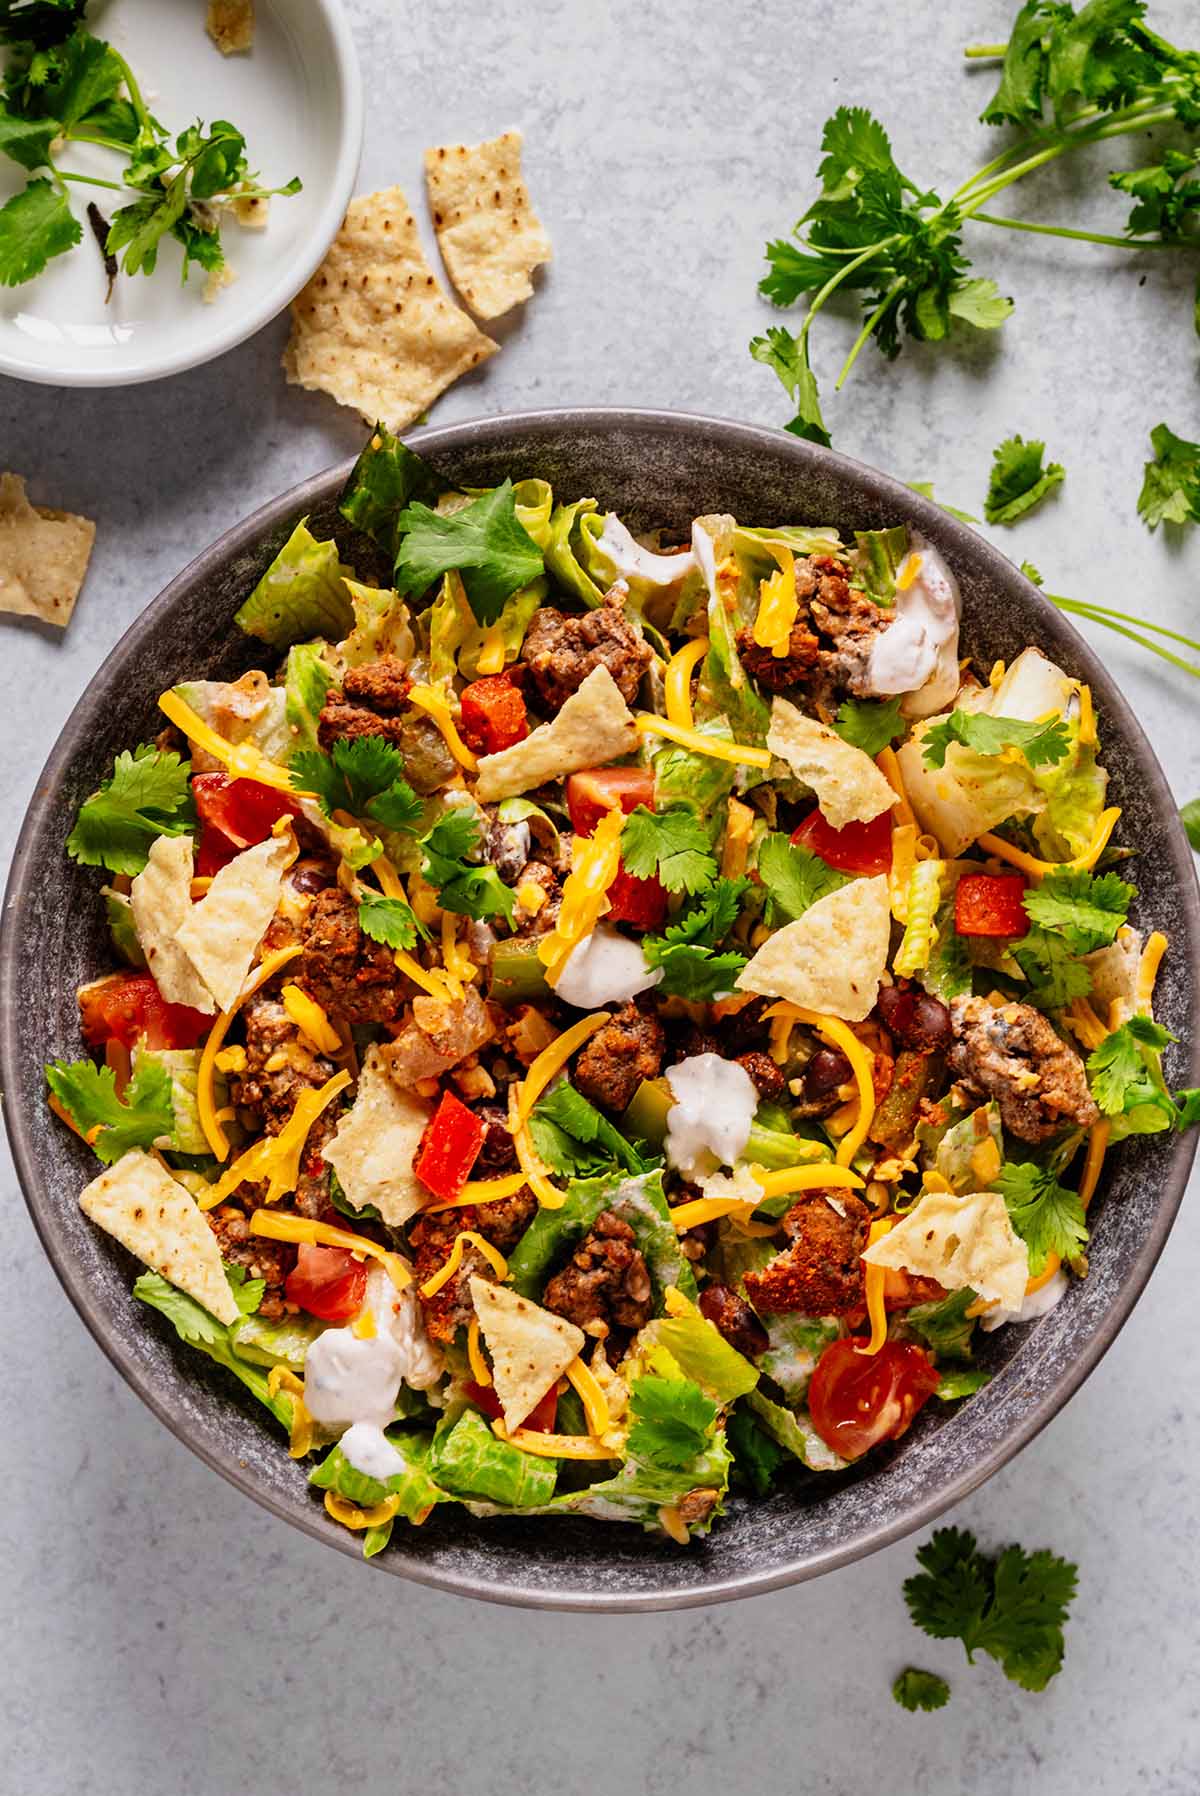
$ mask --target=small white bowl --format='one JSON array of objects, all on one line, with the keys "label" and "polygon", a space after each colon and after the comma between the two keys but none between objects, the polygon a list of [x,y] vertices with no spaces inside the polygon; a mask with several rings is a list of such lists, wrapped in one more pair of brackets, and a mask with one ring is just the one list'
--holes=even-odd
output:
[{"label": "small white bowl", "polygon": [[[206,34],[202,0],[103,0],[89,9],[88,26],[122,53],[138,80],[148,107],[174,135],[196,120],[228,119],[245,134],[250,165],[267,186],[279,186],[299,174],[304,190],[294,197],[272,199],[266,228],[248,231],[231,219],[221,232],[226,258],[238,277],[206,303],[204,272],[193,267],[186,285],[181,284],[182,249],[165,237],[154,275],[119,276],[108,303],[102,259],[83,212],[90,197],[107,213],[119,200],[102,188],[72,187],[72,204],[84,226],[83,241],[24,286],[0,289],[0,372],[33,382],[76,387],[124,386],[167,376],[206,362],[245,340],[282,311],[318,267],[341,223],[355,186],[363,134],[362,84],[354,43],[339,0],[258,0],[255,45],[249,53],[223,57]],[[117,180],[122,164],[113,152],[72,145],[60,164],[66,169]],[[25,184],[25,171],[6,157],[0,160],[0,204]]]}]

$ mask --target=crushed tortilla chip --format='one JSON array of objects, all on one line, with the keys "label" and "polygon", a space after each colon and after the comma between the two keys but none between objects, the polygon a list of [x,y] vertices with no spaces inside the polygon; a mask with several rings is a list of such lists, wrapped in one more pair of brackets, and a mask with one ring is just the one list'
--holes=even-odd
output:
[{"label": "crushed tortilla chip", "polygon": [[191,884],[194,869],[192,836],[159,836],[151,846],[146,866],[132,881],[130,901],[135,929],[148,966],[164,999],[170,1003],[186,1005],[205,1014],[213,1014],[217,1005],[190,959],[176,941],[176,934],[192,913]]},{"label": "crushed tortilla chip", "polygon": [[881,977],[887,963],[891,926],[887,877],[859,878],[818,900],[801,917],[770,935],[735,981],[739,989],[776,998],[849,1021],[864,1021],[875,1004]]},{"label": "crushed tortilla chip", "polygon": [[323,1150],[323,1158],[332,1166],[348,1202],[358,1210],[372,1204],[389,1227],[399,1227],[418,1211],[430,1196],[412,1172],[413,1161],[431,1113],[431,1106],[401,1089],[389,1076],[378,1046],[371,1046],[363,1061],[353,1108],[342,1118],[336,1133]]},{"label": "crushed tortilla chip", "polygon": [[224,1270],[217,1240],[192,1195],[169,1174],[158,1158],[134,1149],[92,1181],[80,1195],[80,1205],[86,1215],[161,1276],[192,1297],[220,1321],[227,1324],[237,1321],[240,1313]]},{"label": "crushed tortilla chip", "polygon": [[26,496],[24,478],[11,473],[0,474],[0,611],[34,617],[64,628],[69,621],[88,567],[95,531],[92,521],[71,513],[31,505]]},{"label": "crushed tortilla chip", "polygon": [[249,971],[253,956],[274,914],[279,901],[283,873],[295,853],[290,833],[245,849],[217,872],[206,895],[196,904],[174,935],[177,946],[184,952],[223,1012],[232,1006]]},{"label": "crushed tortilla chip", "polygon": [[473,1275],[470,1280],[471,1297],[491,1359],[495,1393],[501,1404],[505,1425],[510,1430],[520,1426],[584,1347],[587,1341],[582,1329],[506,1287]]},{"label": "crushed tortilla chip", "polygon": [[533,210],[527,190],[521,178],[522,133],[514,130],[474,146],[462,144],[439,146],[425,151],[425,171],[430,206],[444,263],[458,291],[476,315],[488,320],[499,316],[532,295],[531,271],[552,258],[550,239]]},{"label": "crushed tortilla chip", "polygon": [[551,721],[535,728],[528,737],[511,747],[479,759],[476,797],[483,803],[526,792],[548,781],[630,754],[639,746],[635,720],[606,666],[596,666]]},{"label": "crushed tortilla chip", "polygon": [[340,403],[358,410],[369,424],[380,420],[396,431],[408,426],[452,382],[487,359],[498,347],[445,294],[425,259],[413,214],[400,187],[354,198],[325,261],[292,305],[293,329],[282,362],[289,382],[328,393]]},{"label": "crushed tortilla chip", "polygon": [[971,1288],[982,1299],[998,1302],[1005,1310],[1020,1310],[1029,1274],[1027,1244],[1015,1233],[1003,1197],[994,1191],[961,1195],[929,1191],[889,1232],[865,1250],[861,1258],[867,1263],[936,1279],[947,1291]]},{"label": "crushed tortilla chip", "polygon": [[254,0],[208,0],[206,27],[209,35],[224,56],[249,51],[253,46],[255,30]]},{"label": "crushed tortilla chip", "polygon": [[822,817],[836,830],[854,822],[869,822],[889,809],[896,801],[895,791],[869,756],[861,749],[843,740],[835,731],[805,715],[784,699],[774,698],[767,745],[816,796]]}]

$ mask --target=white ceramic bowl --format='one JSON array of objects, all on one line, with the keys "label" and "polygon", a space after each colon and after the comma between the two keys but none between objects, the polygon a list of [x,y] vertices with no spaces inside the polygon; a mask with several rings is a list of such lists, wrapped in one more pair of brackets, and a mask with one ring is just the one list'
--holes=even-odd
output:
[{"label": "white ceramic bowl", "polygon": [[[238,277],[209,303],[204,300],[205,275],[193,268],[187,285],[181,285],[182,250],[165,238],[153,276],[120,277],[108,304],[101,256],[83,217],[87,199],[119,203],[102,189],[73,188],[73,204],[84,225],[84,240],[25,286],[0,289],[0,372],[40,383],[84,387],[132,384],[166,376],[208,361],[246,339],[284,309],[321,262],[354,192],[363,132],[362,89],[356,50],[339,0],[257,0],[257,34],[252,52],[224,58],[206,34],[204,0],[92,0],[87,25],[122,53],[140,82],[148,107],[174,135],[197,119],[227,118],[245,133],[250,166],[272,187],[299,174],[304,190],[294,197],[273,199],[266,229],[246,230],[230,220],[222,234],[226,257]],[[120,160],[111,152],[74,144],[62,159],[64,169],[118,179]],[[23,185],[27,175],[5,157],[0,160],[0,204]]]}]

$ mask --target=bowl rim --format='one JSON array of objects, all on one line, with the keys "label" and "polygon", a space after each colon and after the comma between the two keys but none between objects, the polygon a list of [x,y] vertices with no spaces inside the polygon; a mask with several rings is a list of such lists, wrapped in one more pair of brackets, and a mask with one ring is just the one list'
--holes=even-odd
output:
[{"label": "bowl rim", "polygon": [[34,384],[84,390],[139,385],[176,375],[204,365],[232,350],[272,322],[297,295],[320,266],[343,221],[357,181],[365,130],[364,86],[355,40],[341,0],[307,0],[307,4],[322,18],[328,31],[341,123],[336,159],[326,180],[323,199],[309,233],[253,306],[235,315],[231,310],[227,323],[201,346],[182,346],[170,353],[142,356],[127,365],[67,368],[27,362],[0,347],[0,375]]},{"label": "bowl rim", "polygon": [[[1035,1438],[1082,1385],[1112,1344],[1137,1303],[1166,1244],[1183,1196],[1197,1146],[1196,1131],[1172,1137],[1151,1226],[1102,1320],[1053,1382],[996,1445],[897,1516],[868,1525],[855,1537],[811,1554],[801,1563],[722,1576],[682,1589],[612,1592],[585,1588],[553,1589],[517,1578],[490,1586],[452,1567],[385,1553],[373,1564],[426,1587],[509,1606],[558,1611],[635,1613],[697,1607],[786,1588],[856,1561],[925,1527],[973,1492]],[[741,443],[828,467],[835,479],[868,480],[878,494],[904,509],[905,519],[948,538],[950,555],[958,542],[993,561],[1000,579],[1021,584],[1042,607],[1050,602],[985,538],[893,477],[849,457],[761,426],[704,414],[644,408],[564,407],[505,414],[415,430],[403,439],[425,455],[491,440],[499,447],[571,426],[585,433],[606,430],[653,434],[716,432],[728,449]],[[190,561],[135,619],[87,681],[39,775],[16,842],[1,915],[19,914],[35,876],[30,852],[62,774],[86,739],[95,689],[111,663],[149,640],[182,596],[214,566],[223,566],[267,531],[311,510],[343,484],[356,460],[353,456],[298,483],[231,527]],[[187,1431],[124,1342],[107,1331],[72,1258],[54,1235],[29,1121],[22,1109],[4,1104],[5,1121],[21,1190],[37,1233],[68,1298],[111,1364],[174,1436],[241,1491],[279,1518],[361,1563],[360,1544],[343,1530],[329,1531],[322,1512],[297,1513],[259,1484],[251,1466],[223,1457]],[[1155,808],[1167,815],[1170,856],[1182,902],[1181,919],[1193,975],[1200,984],[1200,891],[1193,856],[1162,768],[1128,701],[1106,674],[1097,654],[1069,621],[1050,608],[1085,670],[1107,688],[1105,705],[1132,746]],[[19,1090],[19,1023],[14,993],[20,956],[18,929],[6,929],[0,949],[0,1090]],[[1188,1045],[1188,1079],[1200,1085],[1200,1031]]]}]

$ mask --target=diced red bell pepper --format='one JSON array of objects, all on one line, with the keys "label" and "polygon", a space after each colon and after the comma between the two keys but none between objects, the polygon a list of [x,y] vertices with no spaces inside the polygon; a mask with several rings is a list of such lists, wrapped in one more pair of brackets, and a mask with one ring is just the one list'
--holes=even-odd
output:
[{"label": "diced red bell pepper", "polygon": [[589,837],[603,816],[617,805],[628,815],[640,805],[653,810],[655,799],[655,782],[653,769],[638,767],[600,767],[572,774],[566,782],[566,801],[572,829],[580,836]]},{"label": "diced red bell pepper", "polygon": [[153,1050],[190,1048],[205,1038],[213,1026],[214,1018],[188,1006],[169,1003],[163,998],[150,972],[116,973],[81,988],[78,994],[83,1037],[90,1046],[100,1047],[112,1040],[131,1050],[140,1043]]},{"label": "diced red bell pepper", "polygon": [[1027,884],[1021,875],[979,875],[967,875],[959,880],[955,897],[955,928],[958,935],[984,937],[1022,937],[1027,933],[1030,923],[1022,902]]},{"label": "diced red bell pepper", "polygon": [[413,1171],[430,1192],[444,1202],[457,1197],[466,1182],[482,1148],[487,1132],[487,1124],[469,1109],[452,1093],[446,1091],[422,1137]]},{"label": "diced red bell pepper", "polygon": [[806,847],[836,870],[853,875],[876,875],[889,873],[892,863],[892,827],[890,809],[868,823],[853,822],[840,829],[833,828],[816,809],[791,834],[792,845]]},{"label": "diced red bell pepper", "polygon": [[476,753],[493,754],[512,746],[526,737],[529,731],[525,698],[508,672],[475,680],[466,687],[461,696],[460,730],[464,740]]},{"label": "diced red bell pepper", "polygon": [[213,827],[239,850],[267,840],[280,816],[299,814],[300,804],[278,789],[248,778],[231,779],[227,774],[215,772],[195,775],[192,781],[193,794],[198,815],[203,825]]},{"label": "diced red bell pepper", "polygon": [[[555,1429],[558,1394],[556,1381],[521,1426],[532,1431],[542,1433],[552,1433]],[[493,1420],[503,1413],[493,1386],[483,1386],[473,1381],[466,1381],[463,1388],[466,1394],[486,1416]]]}]

